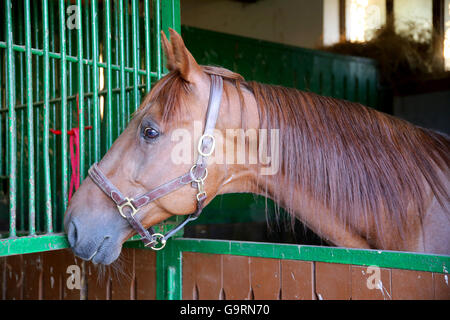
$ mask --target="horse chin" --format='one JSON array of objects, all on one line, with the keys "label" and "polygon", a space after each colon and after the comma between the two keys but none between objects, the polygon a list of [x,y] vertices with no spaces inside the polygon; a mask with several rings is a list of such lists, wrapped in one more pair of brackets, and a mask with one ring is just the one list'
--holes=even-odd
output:
[{"label": "horse chin", "polygon": [[120,255],[122,246],[120,242],[112,241],[107,241],[110,239],[105,238],[104,242],[103,242],[91,258],[92,263],[96,264],[109,265],[118,259],[119,255]]}]

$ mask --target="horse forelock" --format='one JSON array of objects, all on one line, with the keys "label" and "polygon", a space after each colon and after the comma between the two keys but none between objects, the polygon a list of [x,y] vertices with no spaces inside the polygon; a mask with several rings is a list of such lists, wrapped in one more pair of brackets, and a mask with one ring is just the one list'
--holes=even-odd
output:
[{"label": "horse forelock", "polygon": [[[176,125],[177,121],[189,113],[189,105],[185,102],[186,98],[190,91],[190,86],[188,82],[182,78],[178,71],[172,71],[155,83],[154,87],[152,89],[145,97],[135,114],[136,115],[142,115],[148,112],[153,104],[157,101],[161,106],[161,115],[162,123]],[[223,68],[208,66],[202,66],[203,71],[207,74],[211,75],[212,74],[220,76],[226,81],[231,82],[239,87],[239,82],[243,81],[242,76]],[[241,99],[243,102],[243,98],[241,95]]]}]

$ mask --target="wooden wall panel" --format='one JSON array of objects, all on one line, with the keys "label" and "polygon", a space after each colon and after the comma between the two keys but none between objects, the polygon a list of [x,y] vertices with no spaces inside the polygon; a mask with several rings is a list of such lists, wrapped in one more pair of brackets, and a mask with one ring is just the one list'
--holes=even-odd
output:
[{"label": "wooden wall panel", "polygon": [[351,298],[354,300],[392,300],[391,279],[391,269],[378,268],[379,272],[379,282],[375,279],[378,275],[375,269],[368,269],[368,267],[362,266],[351,266]]},{"label": "wooden wall panel", "polygon": [[42,295],[41,291],[42,285],[43,268],[42,253],[34,253],[32,254],[27,254],[23,255],[24,282],[23,299],[29,300],[33,300],[42,299]]},{"label": "wooden wall panel", "polygon": [[250,260],[250,272],[251,284],[253,295],[254,300],[275,300],[280,299],[281,280],[280,271],[280,259],[275,259],[251,257]]},{"label": "wooden wall panel", "polygon": [[449,278],[450,276],[447,274],[440,274],[434,273],[433,276],[434,295],[434,299],[439,300],[450,300],[450,291]]},{"label": "wooden wall panel", "polygon": [[250,275],[250,258],[245,256],[223,255],[223,278],[224,298],[227,300],[246,300],[250,299],[251,286]]},{"label": "wooden wall panel", "polygon": [[198,299],[196,290],[195,265],[195,260],[197,253],[184,252],[182,257],[183,261],[182,270],[182,295],[183,299],[188,300],[194,300]]},{"label": "wooden wall panel", "polygon": [[23,299],[23,279],[24,275],[23,268],[23,255],[16,255],[7,257],[5,267],[6,274],[5,285],[5,299],[10,300],[19,300]]},{"label": "wooden wall panel", "polygon": [[111,296],[110,291],[110,267],[95,265],[91,262],[87,262],[85,266],[86,268],[87,297],[88,300],[109,300]]},{"label": "wooden wall panel", "polygon": [[433,281],[433,274],[430,272],[413,271],[409,270],[392,269],[392,299],[397,300],[407,300],[411,299],[420,300],[428,300],[434,298]]},{"label": "wooden wall panel", "polygon": [[[62,299],[67,300],[81,300],[81,287],[83,284],[82,278],[83,276],[83,260],[75,256],[72,251],[68,249],[58,251],[59,263],[59,267],[58,269],[61,274]],[[80,289],[73,287],[69,287],[69,283],[74,284],[73,276],[69,273],[70,271],[68,270],[69,266],[74,266],[78,267],[77,273],[80,278],[75,281],[79,281]]]},{"label": "wooden wall panel", "polygon": [[[365,267],[339,264],[225,255],[184,252],[183,257],[183,299],[308,299],[413,299],[417,300],[430,299],[450,300],[450,288],[447,274],[394,269],[379,268],[382,287],[371,289],[368,285],[368,281],[374,274]],[[119,267],[120,271],[111,271],[112,267],[100,267],[76,258],[70,250],[62,250],[0,258],[0,286],[2,299],[78,299],[82,298],[95,299],[156,299],[156,253],[150,250],[124,249]],[[70,275],[67,271],[69,265],[77,265],[85,278],[85,290],[69,289],[67,285]]]},{"label": "wooden wall panel", "polygon": [[314,262],[287,260],[281,260],[282,288],[282,294],[281,298],[284,300],[310,300],[315,299],[314,288],[313,289],[314,281]]},{"label": "wooden wall panel", "polygon": [[222,288],[222,255],[212,254],[197,254],[195,261],[195,275],[196,283],[198,291],[198,298],[202,300],[210,300],[219,299],[221,294]]},{"label": "wooden wall panel", "polygon": [[61,256],[60,250],[56,251],[51,251],[42,253],[43,259],[43,278],[42,285],[43,299],[50,300],[62,300],[62,282],[61,273],[60,254]]},{"label": "wooden wall panel", "polygon": [[5,266],[7,257],[0,257],[0,299],[4,300],[6,299],[5,295],[6,291],[6,286],[5,288],[6,282],[6,271]]},{"label": "wooden wall panel", "polygon": [[135,285],[134,260],[134,255],[135,249],[123,248],[120,255],[119,259],[116,266],[110,267],[111,287],[111,300],[135,300]]},{"label": "wooden wall panel", "polygon": [[329,263],[319,262],[315,262],[316,266],[315,270],[316,280],[315,285],[317,298],[321,300],[346,300],[351,299],[351,265]]},{"label": "wooden wall panel", "polygon": [[152,300],[156,299],[156,252],[152,250],[140,250],[134,249],[135,259],[135,284],[136,300]]},{"label": "wooden wall panel", "polygon": [[222,276],[222,255],[214,254],[191,253],[185,252],[183,255],[183,299],[192,300],[216,300],[222,298],[221,294],[223,285]]}]

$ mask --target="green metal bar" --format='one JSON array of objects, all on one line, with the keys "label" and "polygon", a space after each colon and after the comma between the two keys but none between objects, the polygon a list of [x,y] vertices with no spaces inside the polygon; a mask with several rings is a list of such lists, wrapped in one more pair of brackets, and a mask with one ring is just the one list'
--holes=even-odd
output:
[{"label": "green metal bar", "polygon": [[[35,108],[39,108],[43,106],[44,102],[42,99],[41,101],[36,101],[32,103]],[[26,104],[16,104],[15,109],[16,110],[26,109]],[[67,100],[76,100],[78,96],[77,94],[73,95],[66,96]],[[53,98],[48,101],[51,103],[56,103],[61,102],[61,98]],[[93,97],[93,92],[88,92],[84,94],[84,99]],[[97,93],[101,95],[106,95],[107,93],[107,89],[104,89],[97,92]],[[124,87],[126,92],[134,90],[134,86],[130,86],[128,87]],[[112,89],[113,94],[114,93],[120,93],[121,88],[116,88]],[[9,110],[6,108],[4,109],[0,109],[0,113],[5,113]],[[137,87],[140,89],[144,89],[146,85],[142,84]]]},{"label": "green metal bar", "polygon": [[16,158],[17,154],[17,141],[16,116],[14,107],[16,99],[15,96],[14,67],[13,51],[12,48],[13,43],[11,6],[11,0],[6,0],[6,39],[7,45],[6,72],[7,84],[6,89],[8,100],[8,106],[9,110],[8,115],[8,138],[9,142],[8,146],[9,180],[9,212],[10,216],[9,227],[9,236],[14,237],[16,236],[17,186]]},{"label": "green metal bar", "polygon": [[[74,88],[73,90],[75,79],[75,74],[73,71],[73,64],[69,62],[66,64],[68,81],[67,82],[67,95],[69,96],[74,94]],[[71,28],[65,28],[66,38],[66,59],[67,61],[67,55],[73,56],[73,47],[74,47],[72,39],[73,39],[73,33]],[[76,109],[76,101],[67,100],[67,129],[70,130],[73,126],[73,110]],[[72,168],[70,164],[68,167],[68,176],[70,180]],[[65,0],[66,9],[71,5],[71,0]]]},{"label": "green metal bar", "polygon": [[[52,151],[51,168],[51,185],[54,187],[51,189],[52,195],[51,197],[52,201],[52,229],[54,229],[57,225],[58,212],[57,191],[57,135],[52,135],[51,147],[53,152]],[[55,1],[50,1],[49,11],[50,35],[50,46],[49,50],[55,51],[55,19],[56,5]],[[51,75],[50,94],[52,98],[56,98],[56,90],[57,86],[56,77],[56,60],[51,58]],[[50,101],[51,105],[51,122],[53,127],[56,128],[57,122],[57,109],[56,104]]]},{"label": "green metal bar", "polygon": [[[21,45],[14,44],[12,49],[16,52],[25,52],[25,46]],[[65,58],[67,62],[78,63],[78,57],[72,56],[66,54]],[[43,56],[43,50],[35,48],[31,48],[32,55]],[[53,59],[61,59],[61,54],[51,51],[48,56]],[[83,64],[93,66],[95,62],[91,59],[87,59],[83,59]],[[104,62],[96,61],[97,66],[106,69],[108,65]],[[138,69],[138,75],[142,76],[146,76],[147,72],[143,69]],[[111,69],[115,71],[120,71],[120,66],[118,65],[111,64]],[[125,73],[134,73],[134,68],[129,67],[125,67]],[[0,40],[0,48],[6,48],[6,43]],[[150,77],[157,78],[157,72],[150,72]]]},{"label": "green metal bar", "polygon": [[151,49],[150,26],[150,15],[149,0],[145,0],[144,7],[144,21],[145,33],[145,51],[146,75],[145,80],[146,86],[146,90],[148,93],[151,89]]},{"label": "green metal bar", "polygon": [[60,84],[61,96],[61,167],[61,182],[62,204],[62,211],[65,212],[68,204],[68,166],[67,159],[68,161],[67,144],[67,86],[66,51],[66,42],[65,27],[66,21],[65,17],[64,0],[59,0],[59,14],[60,36],[60,45],[61,57],[60,72],[61,80]]},{"label": "green metal bar", "polygon": [[[120,68],[120,99],[121,121],[121,130],[124,130],[126,125],[126,93],[125,89],[126,85],[125,78],[125,57],[124,34],[124,29],[123,6],[123,0],[118,0],[119,29],[119,52],[120,62],[119,60]],[[148,69],[147,72],[148,74]]]},{"label": "green metal bar", "polygon": [[105,48],[104,55],[106,54],[106,66],[107,64],[106,73],[106,89],[107,87],[106,101],[104,113],[106,116],[106,150],[109,149],[112,144],[113,139],[112,134],[112,83],[111,60],[112,51],[111,48],[111,19],[110,4],[110,0],[105,0],[105,20],[106,44]]},{"label": "green metal bar", "polygon": [[[3,158],[4,158],[6,163],[7,158],[6,154],[5,153],[5,158],[4,156],[2,152],[3,152],[3,133],[7,130],[4,131],[3,126],[3,116],[1,112],[0,115],[0,176],[7,175],[4,172]],[[2,77],[3,73],[3,51],[0,51],[0,88],[3,88],[3,81]],[[3,98],[2,95],[3,89],[0,89],[0,110],[2,107]]]},{"label": "green metal bar", "polygon": [[137,0],[132,0],[132,28],[133,48],[132,52],[133,58],[133,66],[134,70],[133,75],[133,83],[134,87],[133,94],[133,107],[132,112],[138,109],[140,98],[139,100],[139,95],[138,84],[139,86],[138,71],[139,64],[138,55],[138,44],[137,31],[138,23],[137,21],[139,16]]},{"label": "green metal bar", "polygon": [[331,247],[297,245],[256,242],[248,242],[213,240],[179,238],[172,240],[179,251],[224,254],[281,259],[312,261],[369,266],[374,265],[380,267],[413,270],[440,273],[447,273],[450,269],[450,256],[405,252],[378,250],[355,249]]},{"label": "green metal bar", "polygon": [[[155,22],[156,38],[156,67],[157,79],[160,79],[162,74],[162,62],[161,57],[162,59],[161,50],[161,9],[160,0],[154,0],[154,18]],[[166,36],[170,36],[167,33]]]},{"label": "green metal bar", "polygon": [[[19,142],[18,146],[19,150],[18,154],[19,158],[18,190],[18,199],[25,199],[25,168],[24,170],[25,162],[25,110],[18,113],[19,123],[20,123],[18,132]],[[24,55],[20,54],[19,53],[17,62],[18,64],[18,74],[16,74],[17,83],[19,84],[18,89],[20,93],[19,97],[21,105],[25,103],[25,84]],[[18,20],[18,26],[13,31],[18,31],[18,37],[16,38],[22,45],[24,42],[24,12],[20,9],[17,14]],[[19,230],[25,230],[25,205],[19,201],[18,203],[19,216],[18,225]],[[19,9],[19,5],[15,8]]]},{"label": "green metal bar", "polygon": [[84,84],[83,47],[82,8],[81,0],[77,0],[78,11],[79,17],[79,23],[77,35],[78,64],[78,91],[79,97],[78,102],[79,109],[78,107],[79,139],[79,173],[80,183],[82,182],[85,176],[85,150],[84,109]]},{"label": "green metal bar", "polygon": [[168,266],[170,267],[167,267],[167,298],[168,300],[172,300],[176,299],[176,268],[172,266]]},{"label": "green metal bar", "polygon": [[42,17],[44,34],[43,35],[43,49],[44,53],[43,68],[44,73],[43,77],[44,93],[43,91],[44,107],[43,141],[43,157],[45,196],[45,231],[51,233],[53,230],[52,221],[53,223],[52,214],[51,187],[50,167],[49,133],[50,126],[49,125],[50,105],[49,100],[50,95],[49,86],[49,80],[50,76],[49,72],[50,68],[49,59],[49,43],[48,8],[48,0],[43,0],[43,8]]},{"label": "green metal bar", "polygon": [[99,57],[98,48],[98,20],[97,5],[97,1],[91,1],[92,27],[92,43],[93,79],[93,87],[92,89],[94,94],[93,97],[93,140],[94,162],[98,162],[100,159],[100,125],[99,102],[99,98],[98,94],[99,86],[99,76],[98,61]]},{"label": "green metal bar", "polygon": [[[33,106],[36,108],[40,108],[43,106],[44,102],[42,99],[41,101],[37,101],[33,102]],[[16,110],[26,109],[26,104],[16,104],[15,109]],[[77,93],[72,95],[67,95],[67,100],[76,100],[78,97]],[[53,98],[48,101],[51,103],[57,103],[61,102],[61,97],[56,97],[58,98]],[[88,92],[84,94],[84,98],[86,99],[88,98],[92,98],[94,94],[92,92]],[[106,95],[107,93],[107,89],[104,89],[97,92],[100,95]],[[126,92],[134,90],[134,86],[130,86],[128,87],[124,87]],[[114,93],[120,93],[121,88],[116,88],[112,89],[113,94]],[[5,113],[9,112],[7,108],[3,109],[0,109],[0,113]],[[137,87],[140,89],[144,89],[146,85],[142,84]]]},{"label": "green metal bar", "polygon": [[34,235],[36,231],[35,218],[36,218],[35,203],[35,185],[34,162],[34,141],[33,136],[34,132],[33,124],[34,120],[33,107],[33,90],[32,71],[31,40],[31,33],[30,0],[25,0],[24,10],[25,20],[25,44],[26,50],[25,54],[26,66],[26,82],[27,104],[27,127],[28,149],[28,186],[29,190],[28,194],[29,224],[29,234]]},{"label": "green metal bar", "polygon": [[[89,9],[88,3],[83,6],[84,13],[84,17],[85,29],[87,32],[84,33],[85,46],[84,44],[85,51],[85,55],[88,60],[92,57],[90,57],[91,52],[90,50],[91,46],[90,39],[90,33],[87,31],[91,28]],[[92,134],[90,130],[85,133],[88,135],[87,142],[87,165],[89,166],[93,163],[92,146]],[[88,90],[92,90],[91,85],[91,68],[86,65],[85,85]],[[87,113],[87,118],[90,124],[92,121],[92,106],[91,99],[87,99],[87,105],[86,109]],[[84,170],[88,169],[85,166]]]},{"label": "green metal bar", "polygon": [[[130,1],[126,0],[125,9],[125,36],[126,34],[125,43],[125,60],[127,64],[130,60],[131,43],[130,38],[130,23],[129,6],[129,2]],[[129,119],[131,112],[130,113],[131,107],[130,98],[132,93],[128,92],[127,91],[126,106],[126,118]],[[131,77],[129,72],[126,75],[126,85],[129,86],[131,81]]]},{"label": "green metal bar", "polygon": [[65,234],[51,234],[53,235],[30,236],[14,238],[4,239],[0,239],[0,256],[6,256],[20,254],[24,254],[54,250],[64,249],[70,247]]},{"label": "green metal bar", "polygon": [[[41,175],[41,168],[40,145],[41,139],[40,134],[41,130],[40,121],[40,110],[36,110],[34,114],[35,121],[36,125],[34,126],[35,130],[35,136],[34,140],[36,145],[35,148],[37,154],[35,158],[36,162],[35,167],[35,175],[34,180],[36,181],[35,188],[35,203],[36,219],[35,217],[36,230],[41,230],[40,224],[41,208],[40,204],[41,202],[41,184],[42,180]],[[38,47],[40,43],[39,38],[40,32],[41,34],[41,29],[39,24],[40,20],[38,16],[38,5],[40,4],[35,1],[32,4],[33,14],[33,21],[34,41],[35,47]],[[36,56],[35,59],[35,68],[33,76],[36,79],[35,84],[35,99],[39,100],[40,98],[41,87],[40,78],[41,71],[40,68],[40,57]]]},{"label": "green metal bar", "polygon": [[[113,0],[113,15],[114,19],[113,23],[114,27],[114,40],[113,44],[114,60],[114,65],[119,65],[119,20],[118,13],[119,15],[119,11],[118,4],[119,6],[118,0]],[[114,115],[113,122],[114,128],[113,137],[113,141],[117,138],[121,132],[121,128],[120,111],[121,110],[120,99],[121,99],[120,94],[113,94],[114,99],[113,108],[114,106],[113,117]],[[114,71],[113,85],[111,86],[114,88],[120,87],[120,72]]]}]

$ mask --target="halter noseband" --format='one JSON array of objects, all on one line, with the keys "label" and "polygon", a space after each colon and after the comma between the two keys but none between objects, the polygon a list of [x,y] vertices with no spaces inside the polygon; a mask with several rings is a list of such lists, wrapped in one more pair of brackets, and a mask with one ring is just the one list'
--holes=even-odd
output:
[{"label": "halter noseband", "polygon": [[[215,146],[215,140],[213,134],[219,111],[223,88],[223,79],[219,76],[211,75],[211,81],[209,101],[204,132],[199,140],[197,148],[199,155],[196,162],[187,173],[172,180],[146,193],[135,198],[124,197],[120,191],[113,185],[101,171],[95,162],[88,171],[89,175],[94,182],[107,196],[113,200],[116,205],[121,216],[127,220],[132,227],[140,236],[145,246],[148,246],[155,250],[161,250],[165,245],[167,240],[182,228],[189,222],[197,219],[202,211],[204,203],[207,197],[207,193],[204,189],[204,183],[207,177],[208,173],[206,166],[206,158],[213,153]],[[155,233],[152,227],[145,229],[141,222],[134,217],[140,208],[159,198],[176,190],[188,184],[189,184],[198,191],[196,195],[197,205],[196,211],[190,214],[184,221],[164,235],[159,233]],[[159,242],[161,246],[155,246]]]}]

